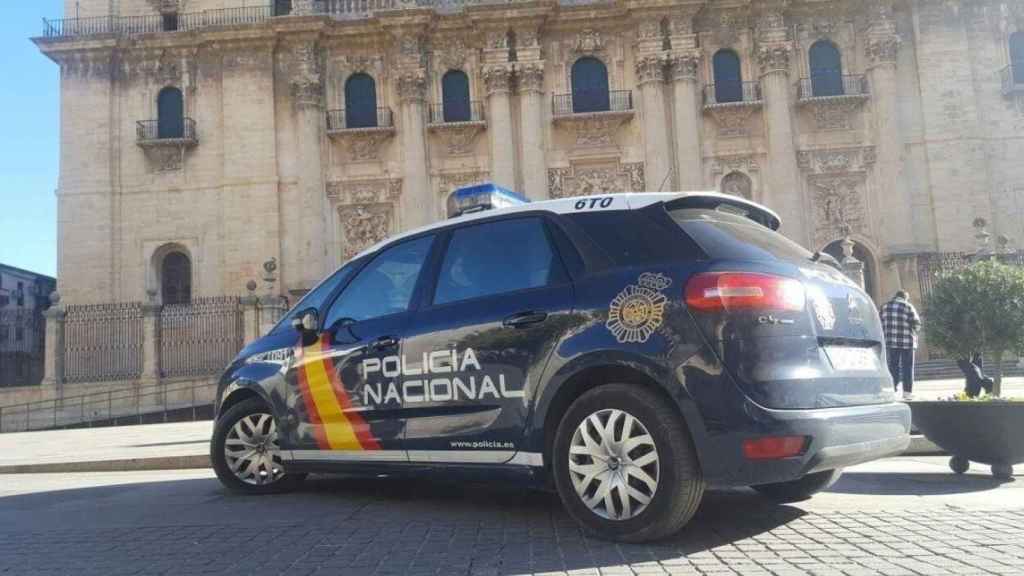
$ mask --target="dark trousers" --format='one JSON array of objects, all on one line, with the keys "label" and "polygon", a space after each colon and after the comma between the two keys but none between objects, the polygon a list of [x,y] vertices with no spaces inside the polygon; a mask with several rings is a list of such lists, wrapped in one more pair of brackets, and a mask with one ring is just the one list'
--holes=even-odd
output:
[{"label": "dark trousers", "polygon": [[907,393],[911,393],[913,388],[914,374],[914,362],[915,350],[911,348],[888,348],[887,353],[889,370],[893,379],[895,387],[897,390],[901,381],[903,384],[903,391]]}]

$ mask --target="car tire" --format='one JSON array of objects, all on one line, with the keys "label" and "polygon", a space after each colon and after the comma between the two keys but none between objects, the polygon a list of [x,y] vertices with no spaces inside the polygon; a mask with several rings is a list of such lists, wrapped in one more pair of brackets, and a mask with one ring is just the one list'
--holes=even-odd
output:
[{"label": "car tire", "polygon": [[216,421],[210,447],[211,462],[218,478],[223,485],[233,492],[244,494],[266,494],[287,492],[295,489],[305,479],[305,474],[286,473],[276,449],[276,423],[270,410],[261,399],[252,398],[243,401],[232,407],[220,416]]},{"label": "car tire", "polygon": [[775,501],[781,503],[797,502],[809,499],[813,495],[830,487],[840,478],[843,470],[839,469],[829,470],[813,473],[792,481],[751,486],[754,490]]},{"label": "car tire", "polygon": [[552,448],[552,469],[557,491],[568,513],[588,532],[600,538],[625,542],[641,542],[659,539],[678,532],[695,513],[701,500],[705,486],[693,443],[682,418],[664,397],[639,385],[607,384],[587,391],[572,403],[558,424]]}]

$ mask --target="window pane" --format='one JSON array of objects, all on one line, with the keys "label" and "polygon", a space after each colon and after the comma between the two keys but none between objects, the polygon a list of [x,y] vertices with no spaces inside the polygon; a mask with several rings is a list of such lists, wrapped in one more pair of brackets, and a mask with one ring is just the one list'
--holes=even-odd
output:
[{"label": "window pane", "polygon": [[739,56],[730,50],[720,50],[713,58],[714,77],[716,102],[721,103],[739,102],[743,100],[742,89],[742,79]]},{"label": "window pane", "polygon": [[545,286],[564,280],[565,274],[550,244],[541,219],[527,218],[483,224],[457,230],[453,235],[441,269],[434,301],[439,304]]},{"label": "window pane", "polygon": [[274,333],[281,329],[290,329],[291,319],[301,312],[310,308],[321,310],[326,301],[337,287],[344,284],[359,266],[360,261],[351,261],[340,269],[316,286],[302,297],[299,301],[274,328]]},{"label": "window pane", "polygon": [[331,327],[340,319],[362,321],[408,310],[418,277],[432,245],[433,235],[402,243],[389,249],[379,255],[356,276],[334,303],[329,311],[324,327]]},{"label": "window pane", "polygon": [[446,73],[442,79],[442,109],[444,122],[463,122],[472,120],[468,77],[463,71],[453,70]]},{"label": "window pane", "polygon": [[609,85],[607,71],[603,62],[593,57],[583,57],[574,63],[571,76],[573,109],[574,113],[601,111],[610,111]]}]

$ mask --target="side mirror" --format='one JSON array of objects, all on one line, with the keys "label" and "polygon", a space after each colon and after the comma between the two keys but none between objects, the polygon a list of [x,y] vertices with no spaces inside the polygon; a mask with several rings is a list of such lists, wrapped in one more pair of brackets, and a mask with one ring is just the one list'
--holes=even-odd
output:
[{"label": "side mirror", "polygon": [[304,311],[292,319],[292,325],[295,330],[304,334],[314,334],[318,332],[320,327],[318,314],[316,309],[312,308]]}]

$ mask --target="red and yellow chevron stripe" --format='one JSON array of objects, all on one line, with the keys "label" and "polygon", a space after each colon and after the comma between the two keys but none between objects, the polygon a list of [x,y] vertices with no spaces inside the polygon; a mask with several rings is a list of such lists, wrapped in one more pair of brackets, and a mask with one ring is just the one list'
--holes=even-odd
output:
[{"label": "red and yellow chevron stripe", "polygon": [[299,388],[307,409],[317,444],[321,450],[380,450],[380,445],[372,434],[371,429],[359,413],[355,411],[330,356],[330,347],[323,336],[313,344],[300,349],[298,376]]}]

